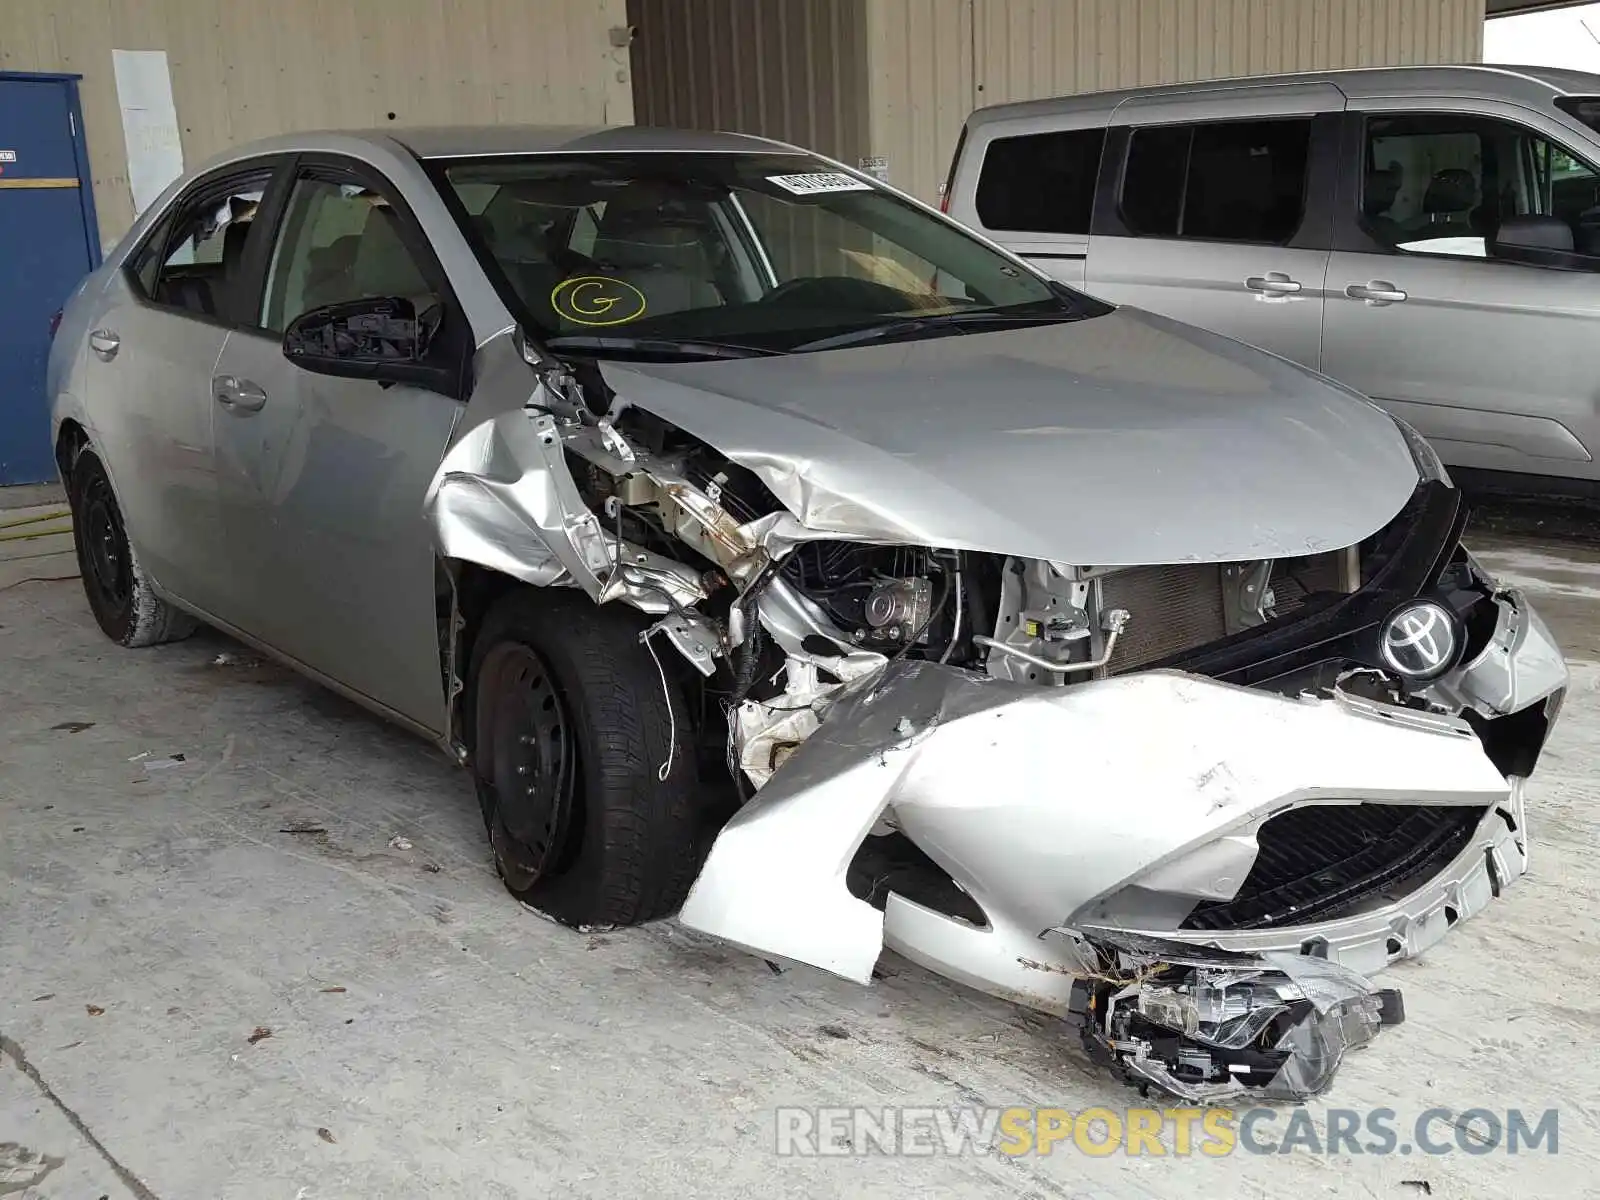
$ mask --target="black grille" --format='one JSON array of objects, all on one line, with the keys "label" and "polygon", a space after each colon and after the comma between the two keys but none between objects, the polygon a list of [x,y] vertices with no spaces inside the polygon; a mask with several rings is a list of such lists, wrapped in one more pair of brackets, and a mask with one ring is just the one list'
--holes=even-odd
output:
[{"label": "black grille", "polygon": [[1201,903],[1184,924],[1184,928],[1200,930],[1241,930],[1291,926],[1339,918],[1368,899],[1397,900],[1444,867],[1467,845],[1486,811],[1472,806],[1413,806],[1364,803],[1357,805],[1312,805],[1293,809],[1267,820],[1258,833],[1258,858],[1238,894],[1232,900]]}]

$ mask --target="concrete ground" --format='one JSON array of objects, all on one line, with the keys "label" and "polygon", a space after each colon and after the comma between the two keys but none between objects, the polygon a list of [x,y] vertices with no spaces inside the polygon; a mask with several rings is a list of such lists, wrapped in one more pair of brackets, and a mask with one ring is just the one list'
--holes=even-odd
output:
[{"label": "concrete ground", "polygon": [[[667,922],[584,937],[550,925],[511,901],[495,879],[467,782],[433,750],[212,634],[153,651],[120,651],[98,634],[75,582],[29,583],[0,590],[0,1191],[40,1200],[272,1197],[752,1196],[1316,1197],[1438,1198],[1600,1194],[1600,1015],[1593,941],[1600,924],[1593,790],[1600,758],[1600,555],[1550,545],[1497,543],[1487,561],[1532,590],[1574,659],[1572,696],[1530,795],[1533,873],[1424,958],[1389,972],[1404,991],[1409,1020],[1345,1063],[1330,1095],[1307,1110],[1393,1108],[1401,1138],[1428,1108],[1559,1110],[1559,1153],[1396,1155],[1087,1156],[1067,1145],[1046,1157],[777,1158],[774,1111],[779,1105],[1008,1105],[1123,1108],[1138,1098],[1091,1066],[1055,1023],[945,982],[890,956],[870,989],[800,966],[782,971]],[[1287,1111],[1257,1141],[1285,1135]]]},{"label": "concrete ground", "polygon": [[71,535],[71,518],[63,492],[58,484],[0,487],[0,588],[26,580],[58,580],[75,576],[77,568]]}]

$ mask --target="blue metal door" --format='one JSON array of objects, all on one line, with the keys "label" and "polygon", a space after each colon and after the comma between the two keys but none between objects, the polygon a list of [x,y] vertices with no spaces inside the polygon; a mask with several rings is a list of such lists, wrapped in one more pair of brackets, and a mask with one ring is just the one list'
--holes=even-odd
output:
[{"label": "blue metal door", "polygon": [[76,100],[76,83],[72,77],[0,74],[0,485],[41,482],[56,475],[50,444],[46,369],[53,319],[78,282],[98,262],[99,252]]}]

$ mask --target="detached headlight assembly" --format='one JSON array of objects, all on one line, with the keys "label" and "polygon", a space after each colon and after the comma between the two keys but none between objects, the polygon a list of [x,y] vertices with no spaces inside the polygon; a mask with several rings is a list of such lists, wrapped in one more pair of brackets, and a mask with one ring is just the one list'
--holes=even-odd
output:
[{"label": "detached headlight assembly", "polygon": [[1453,482],[1437,453],[1428,441],[1413,427],[1399,417],[1393,417],[1395,424],[1406,441],[1421,478],[1425,481],[1437,481],[1453,487]]}]

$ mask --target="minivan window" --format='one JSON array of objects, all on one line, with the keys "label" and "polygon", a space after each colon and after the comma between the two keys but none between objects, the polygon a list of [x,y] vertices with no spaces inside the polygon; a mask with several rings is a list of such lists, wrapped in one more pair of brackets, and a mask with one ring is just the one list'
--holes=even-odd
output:
[{"label": "minivan window", "polygon": [[981,225],[994,231],[1088,234],[1105,135],[1104,129],[1083,129],[996,138],[987,147],[976,189],[975,206]]},{"label": "minivan window", "polygon": [[1135,129],[1132,137],[1121,189],[1120,210],[1125,223],[1135,235],[1262,244],[1285,244],[1295,236],[1304,215],[1311,134],[1309,117]]},{"label": "minivan window", "polygon": [[1589,255],[1600,253],[1600,172],[1569,150],[1524,127],[1508,121],[1469,114],[1410,114],[1369,118],[1366,125],[1365,174],[1361,216],[1367,231],[1387,246],[1415,253],[1486,257],[1489,240],[1501,221],[1509,216],[1556,216],[1573,228],[1573,251]]},{"label": "minivan window", "polygon": [[1584,96],[1570,96],[1557,99],[1556,104],[1562,109],[1595,130],[1600,132],[1600,97]]}]

